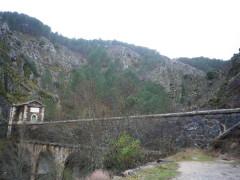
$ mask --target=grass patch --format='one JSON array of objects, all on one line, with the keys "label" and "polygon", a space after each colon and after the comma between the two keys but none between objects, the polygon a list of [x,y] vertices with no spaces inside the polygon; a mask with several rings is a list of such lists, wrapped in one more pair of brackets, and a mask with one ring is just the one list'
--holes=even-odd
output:
[{"label": "grass patch", "polygon": [[174,177],[178,174],[177,169],[178,168],[177,163],[171,162],[172,163],[168,163],[160,165],[154,168],[146,169],[138,172],[136,175],[130,176],[121,179],[130,180],[166,180],[170,179]]},{"label": "grass patch", "polygon": [[214,158],[209,152],[198,149],[187,149],[174,155],[168,158],[171,160],[178,161],[210,161],[214,160]]}]

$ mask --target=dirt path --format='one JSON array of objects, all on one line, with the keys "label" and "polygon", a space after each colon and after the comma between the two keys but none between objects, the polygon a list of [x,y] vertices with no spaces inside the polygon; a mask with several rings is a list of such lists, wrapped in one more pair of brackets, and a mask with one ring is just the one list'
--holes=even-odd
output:
[{"label": "dirt path", "polygon": [[204,162],[184,161],[179,163],[179,169],[180,175],[173,179],[175,180],[240,180],[240,165],[233,164],[235,163],[230,163],[226,161],[219,160],[219,161],[208,162]]}]

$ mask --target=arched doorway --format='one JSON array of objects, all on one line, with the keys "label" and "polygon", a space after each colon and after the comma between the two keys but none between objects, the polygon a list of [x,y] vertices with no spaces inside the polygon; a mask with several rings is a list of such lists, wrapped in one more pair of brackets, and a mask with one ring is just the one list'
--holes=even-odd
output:
[{"label": "arched doorway", "polygon": [[37,162],[36,175],[36,179],[39,180],[54,180],[56,177],[56,168],[54,156],[49,152],[47,151],[45,152],[41,152],[39,155],[38,161]]},{"label": "arched doorway", "polygon": [[38,121],[38,117],[37,114],[32,114],[31,117],[31,121],[32,123],[36,123]]},{"label": "arched doorway", "polygon": [[65,163],[63,174],[63,180],[69,180],[84,179],[93,171],[93,167],[91,161],[91,157],[87,155],[87,153],[80,154],[80,152],[77,152],[70,154],[66,160]]}]

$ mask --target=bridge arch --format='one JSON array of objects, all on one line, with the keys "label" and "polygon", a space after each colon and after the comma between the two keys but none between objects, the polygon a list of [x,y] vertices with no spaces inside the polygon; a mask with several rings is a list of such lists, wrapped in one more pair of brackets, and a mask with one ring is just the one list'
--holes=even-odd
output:
[{"label": "bridge arch", "polygon": [[57,168],[54,155],[48,150],[47,151],[43,151],[39,153],[38,158],[36,163],[35,178],[37,180],[46,180],[55,179],[57,175]]},{"label": "bridge arch", "polygon": [[93,163],[91,161],[91,156],[88,155],[88,153],[83,153],[78,151],[70,154],[67,158],[64,164],[64,168],[62,178],[63,176],[63,180],[69,180],[80,179],[84,178],[92,172],[94,168],[93,165]]}]

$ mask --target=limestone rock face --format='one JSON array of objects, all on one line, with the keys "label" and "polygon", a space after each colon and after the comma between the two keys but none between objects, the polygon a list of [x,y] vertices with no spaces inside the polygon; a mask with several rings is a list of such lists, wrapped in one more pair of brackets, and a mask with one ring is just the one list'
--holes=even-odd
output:
[{"label": "limestone rock face", "polygon": [[136,67],[139,62],[141,58],[139,54],[136,52],[127,47],[126,47],[119,45],[111,45],[113,46],[109,46],[107,49],[109,56],[116,61],[119,61],[122,66],[123,69],[126,69],[132,67]]},{"label": "limestone rock face", "polygon": [[[160,85],[165,88],[169,95],[172,99],[175,105],[172,110],[183,110],[196,109],[201,106],[203,106],[216,91],[219,84],[218,85],[219,80],[216,80],[210,87],[208,82],[206,79],[206,72],[189,65],[177,60],[167,58],[167,57],[160,55],[160,58],[155,61],[149,60],[142,56],[141,52],[135,50],[127,46],[119,45],[112,45],[107,47],[107,51],[110,57],[115,60],[119,62],[123,70],[130,69],[134,69],[141,80],[146,81],[150,81]],[[179,101],[183,101],[184,98],[185,103],[184,105],[180,105]],[[147,61],[150,61],[151,65],[147,67],[146,63],[150,63]]]},{"label": "limestone rock face", "polygon": [[181,86],[185,76],[191,76],[193,80],[198,78],[201,79],[205,78],[205,73],[202,71],[190,66],[186,64],[184,64],[178,61],[173,60],[169,60],[166,64],[162,66],[158,66],[153,69],[150,73],[146,75],[146,78],[154,81],[160,84],[164,87],[170,92],[171,90],[171,86],[176,86],[174,87]]},{"label": "limestone rock face", "polygon": [[0,35],[2,36],[6,34],[10,31],[7,23],[1,23],[0,30]]},{"label": "limestone rock face", "polygon": [[82,55],[78,53],[72,51],[63,46],[58,45],[57,47],[49,40],[44,37],[36,38],[37,37],[32,37],[28,35],[17,32],[12,32],[12,35],[5,40],[9,42],[9,47],[11,50],[9,54],[9,56],[13,58],[14,59],[19,56],[23,54],[25,56],[26,56],[35,62],[40,68],[58,65],[62,67],[64,70],[68,71],[77,66],[81,66],[82,64],[86,63],[86,59],[82,57]]}]

